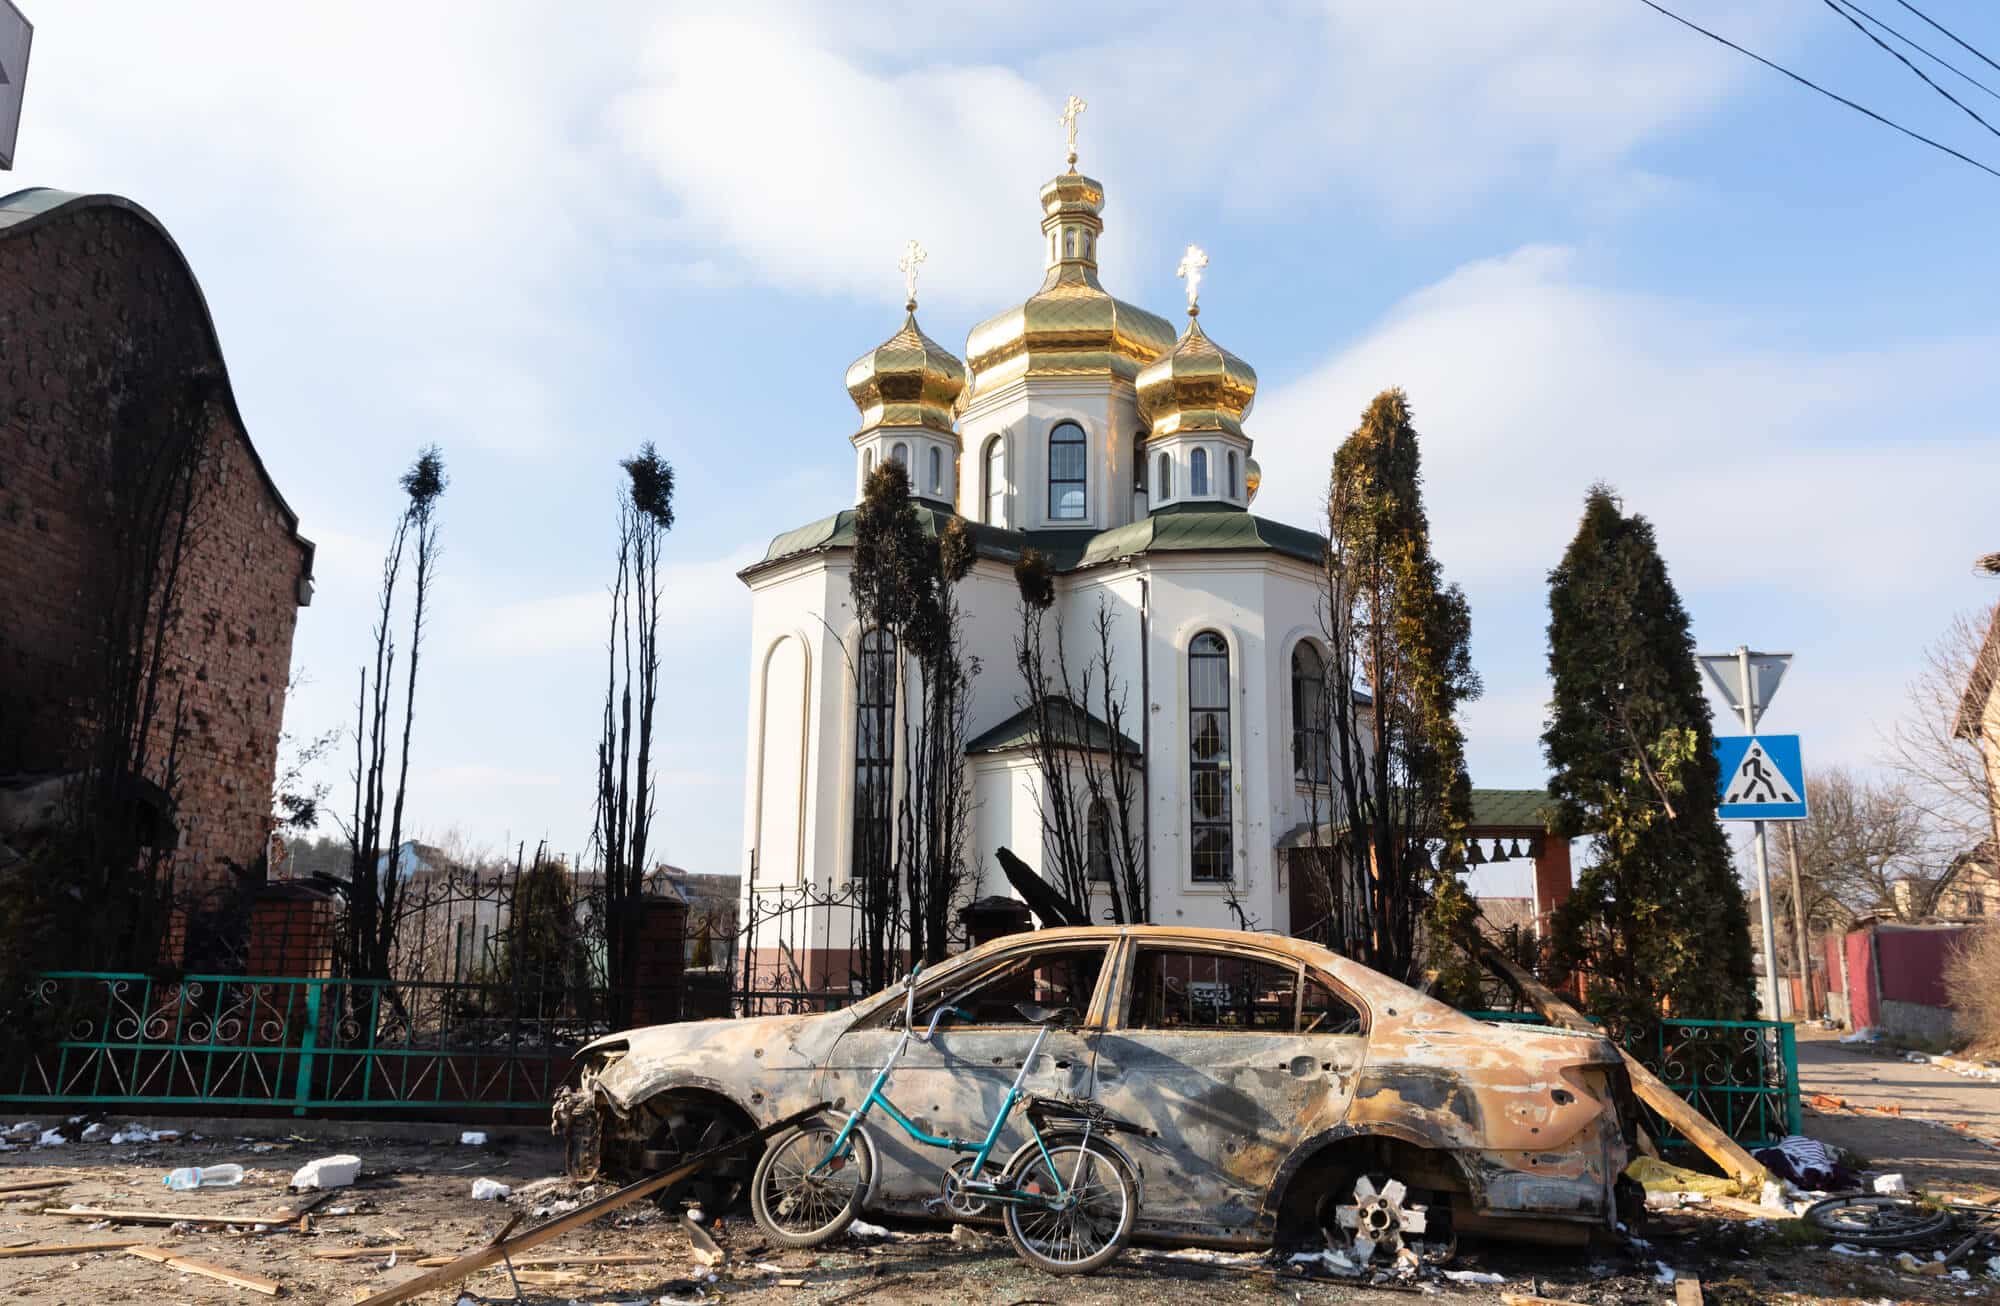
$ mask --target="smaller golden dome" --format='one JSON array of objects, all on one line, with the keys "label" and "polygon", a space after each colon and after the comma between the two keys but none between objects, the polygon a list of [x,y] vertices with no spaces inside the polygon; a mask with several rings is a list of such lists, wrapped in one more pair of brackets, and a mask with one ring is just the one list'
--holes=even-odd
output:
[{"label": "smaller golden dome", "polygon": [[881,427],[922,427],[946,434],[952,434],[955,405],[967,385],[968,371],[960,360],[921,331],[914,316],[914,300],[905,306],[908,314],[902,328],[882,344],[855,361],[846,372],[845,384],[862,417],[862,432]]},{"label": "smaller golden dome", "polygon": [[1257,383],[1255,372],[1246,362],[1213,343],[1199,327],[1195,313],[1191,310],[1187,326],[1171,350],[1143,369],[1136,378],[1138,406],[1153,438],[1191,431],[1220,431],[1244,438],[1241,424],[1253,404]]}]

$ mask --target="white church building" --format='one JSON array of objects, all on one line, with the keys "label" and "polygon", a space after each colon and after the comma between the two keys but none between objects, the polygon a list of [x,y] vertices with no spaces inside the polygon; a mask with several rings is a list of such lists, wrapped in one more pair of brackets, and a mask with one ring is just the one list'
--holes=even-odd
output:
[{"label": "white church building", "polygon": [[[959,586],[966,648],[982,662],[972,688],[967,754],[974,807],[966,858],[980,895],[1010,892],[993,854],[1005,845],[1032,865],[1045,865],[1036,759],[1022,741],[1024,689],[1012,652],[1019,621],[1013,564],[1029,546],[1050,557],[1073,658],[1104,597],[1116,612],[1115,671],[1129,693],[1126,722],[1142,755],[1143,825],[1152,886],[1151,919],[1162,924],[1235,926],[1231,897],[1261,929],[1292,930],[1296,905],[1281,845],[1312,818],[1327,818],[1326,751],[1294,726],[1318,720],[1320,620],[1322,536],[1251,512],[1259,478],[1247,423],[1257,386],[1253,369],[1210,339],[1199,324],[1194,291],[1204,257],[1191,249],[1185,327],[1114,297],[1099,282],[1104,187],[1076,170],[1073,138],[1069,169],[1040,190],[1045,265],[1039,289],[971,330],[963,362],[920,330],[913,297],[901,328],[850,366],[845,379],[861,419],[851,437],[857,501],[867,474],[884,458],[903,461],[927,529],[939,530],[954,512],[972,524],[978,562]],[[744,880],[746,896],[775,901],[839,893],[854,869],[857,775],[889,762],[865,742],[855,673],[864,641],[849,592],[855,513],[851,506],[782,534],[740,575],[752,593]],[[808,983],[843,985],[850,944],[843,917],[832,911],[789,928],[787,946]]]}]

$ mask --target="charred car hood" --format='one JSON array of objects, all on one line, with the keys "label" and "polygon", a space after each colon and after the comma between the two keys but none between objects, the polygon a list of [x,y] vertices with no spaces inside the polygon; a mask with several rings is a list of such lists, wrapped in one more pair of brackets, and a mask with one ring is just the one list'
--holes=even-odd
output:
[{"label": "charred car hood", "polygon": [[627,1030],[595,1040],[579,1051],[578,1060],[600,1089],[623,1108],[670,1087],[704,1087],[730,1095],[751,1077],[789,1071],[810,1071],[822,1064],[835,1041],[856,1016],[852,1009],[815,1015],[757,1017],[659,1025]]}]

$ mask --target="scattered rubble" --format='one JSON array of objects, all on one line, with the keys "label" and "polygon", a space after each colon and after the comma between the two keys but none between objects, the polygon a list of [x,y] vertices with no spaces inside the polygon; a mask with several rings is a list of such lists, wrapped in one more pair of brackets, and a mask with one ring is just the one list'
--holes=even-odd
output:
[{"label": "scattered rubble", "polygon": [[473,1181],[471,1187],[471,1195],[474,1200],[503,1200],[509,1197],[512,1191],[510,1187],[487,1178],[480,1178]]},{"label": "scattered rubble", "polygon": [[361,1163],[360,1157],[348,1154],[340,1154],[313,1160],[297,1170],[290,1181],[290,1186],[295,1189],[331,1189],[350,1186],[358,1179]]}]

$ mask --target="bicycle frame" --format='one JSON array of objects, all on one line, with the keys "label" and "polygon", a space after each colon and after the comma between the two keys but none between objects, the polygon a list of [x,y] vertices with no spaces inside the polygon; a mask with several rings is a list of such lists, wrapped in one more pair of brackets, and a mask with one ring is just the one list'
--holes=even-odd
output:
[{"label": "bicycle frame", "polygon": [[[911,1121],[886,1094],[886,1084],[914,1034],[913,1011],[915,972],[910,977],[903,1033],[873,1081],[864,1099],[850,1114],[825,1155],[807,1173],[819,1173],[843,1154],[854,1131],[877,1105],[913,1140],[922,1144],[958,1154],[973,1153],[974,1160],[970,1176],[975,1179],[984,1168],[1022,1092],[1028,1072],[1035,1063],[1051,1027],[1043,1023],[983,1140],[971,1140],[930,1134]],[[1033,1119],[1028,1120],[1028,1130],[1058,1188],[1054,1201],[1067,1200],[1071,1187],[1064,1182]],[[1049,1204],[1049,1196],[1002,1189],[997,1186],[979,1189],[981,1198],[1016,1203]],[[921,1040],[928,1043],[935,1037],[940,1020],[952,1009],[940,1005]],[[1087,1145],[1089,1128],[1086,1124],[1084,1135]]]}]

